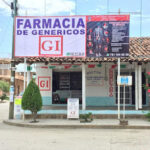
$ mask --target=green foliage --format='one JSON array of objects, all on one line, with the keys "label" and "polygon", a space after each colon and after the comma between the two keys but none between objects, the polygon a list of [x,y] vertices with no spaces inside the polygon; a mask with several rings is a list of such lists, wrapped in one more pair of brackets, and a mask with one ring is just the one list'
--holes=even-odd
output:
[{"label": "green foliage", "polygon": [[31,80],[27,88],[26,88],[22,98],[22,109],[27,110],[29,110],[33,113],[31,114],[36,114],[37,112],[41,110],[42,106],[42,99],[39,88],[36,84],[34,80]]},{"label": "green foliage", "polygon": [[0,83],[0,89],[2,92],[3,93],[2,96],[0,96],[1,101],[6,100],[8,98],[6,94],[7,92],[8,94],[10,86],[8,82],[4,81],[1,80]]},{"label": "green foliage", "polygon": [[143,85],[145,90],[146,90],[150,89],[150,74],[149,73],[145,73],[145,76],[148,82],[147,86],[146,84]]},{"label": "green foliage", "polygon": [[7,98],[6,94],[4,92],[3,95],[0,97],[1,101],[8,99]]},{"label": "green foliage", "polygon": [[10,86],[8,82],[4,81],[1,80],[0,83],[0,89],[5,93],[9,92],[9,90]]},{"label": "green foliage", "polygon": [[80,119],[84,120],[84,122],[89,122],[93,121],[93,117],[92,113],[87,113],[89,114],[80,114]]},{"label": "green foliage", "polygon": [[145,73],[145,77],[148,79],[148,83],[150,83],[150,74],[149,73]]},{"label": "green foliage", "polygon": [[145,113],[145,117],[150,121],[150,113],[149,111],[146,115]]}]

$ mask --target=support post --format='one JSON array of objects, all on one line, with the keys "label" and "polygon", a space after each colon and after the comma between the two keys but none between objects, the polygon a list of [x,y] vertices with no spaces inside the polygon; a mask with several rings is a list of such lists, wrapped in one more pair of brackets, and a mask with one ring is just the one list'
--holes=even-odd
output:
[{"label": "support post", "polygon": [[27,87],[30,81],[30,71],[31,67],[30,69],[30,64],[27,64]]},{"label": "support post", "polygon": [[26,84],[26,67],[27,69],[26,62],[26,58],[24,58],[24,90],[25,92]]},{"label": "support post", "polygon": [[138,67],[136,63],[135,70],[135,109],[138,110],[138,104],[139,106],[138,101],[138,92],[139,94],[138,89]]},{"label": "support post", "polygon": [[123,91],[123,120],[125,120],[125,85],[122,87],[124,88]]},{"label": "support post", "polygon": [[10,96],[9,111],[9,119],[14,119],[14,101],[15,87],[15,63],[13,60],[11,63],[11,77],[10,81],[11,79],[10,84],[11,82],[10,89],[11,87],[10,92]]},{"label": "support post", "polygon": [[[120,119],[120,85],[118,85],[118,119]],[[120,75],[120,58],[118,58],[118,78]]]},{"label": "support post", "polygon": [[86,110],[86,74],[85,65],[86,64],[82,63],[82,110]]},{"label": "support post", "polygon": [[138,69],[139,67],[138,72],[139,79],[138,82],[139,80],[138,84],[139,82],[138,86],[139,92],[138,90],[139,96],[139,109],[142,109],[142,70],[141,65],[138,65]]},{"label": "support post", "polygon": [[14,90],[10,91],[10,97],[9,112],[9,117],[7,118],[11,119],[14,119],[14,101],[15,87],[15,62],[13,61],[14,55],[14,36],[15,32],[14,34],[15,30],[14,32],[15,22],[15,16],[17,16],[17,9],[18,11],[17,4],[17,0],[14,0],[13,3],[14,6],[13,11],[13,36],[12,40],[13,38],[12,45],[12,54],[11,69],[11,82],[10,80],[11,86],[10,84],[11,89],[12,89]]}]

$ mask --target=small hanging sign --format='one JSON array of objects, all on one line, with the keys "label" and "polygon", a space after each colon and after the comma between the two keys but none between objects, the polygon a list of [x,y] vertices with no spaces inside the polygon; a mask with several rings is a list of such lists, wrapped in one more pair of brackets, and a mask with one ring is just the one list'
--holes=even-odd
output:
[{"label": "small hanging sign", "polygon": [[132,84],[132,76],[118,76],[117,79],[117,84],[120,85],[131,86]]}]

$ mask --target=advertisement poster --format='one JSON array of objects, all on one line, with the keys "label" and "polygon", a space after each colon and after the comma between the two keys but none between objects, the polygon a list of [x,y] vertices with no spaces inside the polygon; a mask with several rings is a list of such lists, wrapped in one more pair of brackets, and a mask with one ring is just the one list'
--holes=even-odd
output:
[{"label": "advertisement poster", "polygon": [[125,57],[129,56],[129,16],[123,15],[124,16],[116,15],[106,15],[102,16],[87,16],[87,47],[86,51],[87,53],[87,57]]},{"label": "advertisement poster", "polygon": [[68,98],[67,105],[67,118],[79,118],[79,99],[77,98]]},{"label": "advertisement poster", "polygon": [[105,78],[104,71],[101,71],[97,69],[88,69],[86,72],[86,85],[89,86],[96,86],[103,87],[105,83],[103,82],[105,82]]},{"label": "advertisement poster", "polygon": [[34,16],[17,16],[15,19],[14,52],[14,57],[75,57],[125,57],[129,56],[129,15],[96,15],[92,16],[59,16],[55,17],[51,16],[50,17],[46,16],[42,17]]}]

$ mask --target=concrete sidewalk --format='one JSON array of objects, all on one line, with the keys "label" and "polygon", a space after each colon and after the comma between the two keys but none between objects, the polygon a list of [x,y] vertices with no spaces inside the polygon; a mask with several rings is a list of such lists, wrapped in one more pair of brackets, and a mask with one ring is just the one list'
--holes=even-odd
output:
[{"label": "concrete sidewalk", "polygon": [[80,123],[80,121],[78,120],[59,119],[36,119],[40,122],[36,123],[30,123],[31,120],[24,120],[26,121],[20,120],[4,120],[3,123],[10,125],[23,127],[38,128],[85,128],[102,129],[150,129],[150,123],[148,120],[144,119],[128,119],[128,125],[120,125],[120,124],[119,120],[115,119],[94,119],[92,122],[88,123]]}]

